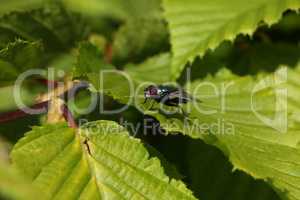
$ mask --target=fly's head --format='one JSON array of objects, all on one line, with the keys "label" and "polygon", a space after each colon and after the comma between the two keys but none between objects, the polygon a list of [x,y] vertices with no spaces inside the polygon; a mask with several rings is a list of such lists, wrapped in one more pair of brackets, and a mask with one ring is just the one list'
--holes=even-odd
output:
[{"label": "fly's head", "polygon": [[155,99],[160,98],[160,91],[158,87],[153,85],[148,86],[146,89],[145,87],[144,94],[145,99]]}]

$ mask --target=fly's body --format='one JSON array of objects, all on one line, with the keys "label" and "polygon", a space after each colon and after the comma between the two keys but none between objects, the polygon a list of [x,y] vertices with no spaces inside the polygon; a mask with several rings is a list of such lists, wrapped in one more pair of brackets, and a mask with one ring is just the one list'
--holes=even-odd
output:
[{"label": "fly's body", "polygon": [[149,85],[144,91],[145,103],[148,99],[152,99],[159,103],[162,103],[169,106],[177,106],[181,104],[184,104],[191,100],[191,98],[186,92],[179,88],[173,86],[167,85],[157,85],[159,86]]}]

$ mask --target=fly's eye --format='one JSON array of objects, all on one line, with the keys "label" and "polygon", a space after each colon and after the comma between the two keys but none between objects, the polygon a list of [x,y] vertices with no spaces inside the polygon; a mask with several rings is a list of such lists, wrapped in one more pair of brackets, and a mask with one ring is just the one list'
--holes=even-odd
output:
[{"label": "fly's eye", "polygon": [[153,87],[152,86],[149,90],[150,95],[157,95],[157,89]]}]

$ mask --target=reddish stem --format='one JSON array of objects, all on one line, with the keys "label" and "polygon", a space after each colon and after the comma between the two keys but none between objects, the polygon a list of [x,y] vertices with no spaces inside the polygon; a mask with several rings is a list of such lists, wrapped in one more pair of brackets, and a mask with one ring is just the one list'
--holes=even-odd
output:
[{"label": "reddish stem", "polygon": [[[18,109],[18,110],[10,112],[2,113],[0,113],[0,123],[1,123],[17,119],[29,115],[27,112],[24,112],[25,109]],[[61,109],[62,109],[63,115],[67,122],[68,121],[69,126],[73,128],[77,128],[77,125],[71,113],[65,104]],[[86,82],[82,81],[74,86],[74,87],[59,96],[60,98],[64,99],[65,93],[69,93],[73,95],[79,90],[88,88],[89,86],[88,82]],[[46,108],[44,113],[48,112],[48,102],[50,101],[46,101],[35,104],[29,108],[33,109],[37,109]],[[48,84],[54,84],[55,88],[57,86],[58,82],[44,79],[40,78],[42,79],[36,79],[43,83]],[[67,98],[70,98],[75,96],[71,96]]]},{"label": "reddish stem", "polygon": [[[24,117],[28,115],[29,114],[23,111],[25,109],[18,109],[18,110],[10,112],[8,112],[0,114],[0,123],[3,123],[9,121],[14,120],[18,118]],[[45,101],[34,105],[29,108],[33,109],[37,109],[46,108],[45,110],[45,114],[47,112],[48,108],[48,101]],[[40,114],[42,114],[41,112]]]},{"label": "reddish stem", "polygon": [[44,85],[48,86],[49,85],[53,85],[55,89],[58,85],[58,82],[54,80],[50,80],[42,78],[38,78],[36,79],[35,80],[43,84]]},{"label": "reddish stem", "polygon": [[111,44],[107,44],[105,47],[105,53],[104,58],[107,63],[111,63],[112,61],[113,53],[113,49]]},{"label": "reddish stem", "polygon": [[63,116],[68,123],[68,126],[72,128],[77,129],[78,127],[77,123],[76,123],[72,114],[68,108],[64,103],[61,107],[62,112]]}]

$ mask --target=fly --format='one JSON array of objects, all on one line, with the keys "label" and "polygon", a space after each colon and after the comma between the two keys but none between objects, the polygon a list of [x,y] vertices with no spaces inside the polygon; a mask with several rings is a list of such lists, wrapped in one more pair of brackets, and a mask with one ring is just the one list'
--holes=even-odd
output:
[{"label": "fly", "polygon": [[169,85],[159,85],[157,86],[151,85],[144,89],[144,96],[145,100],[144,103],[146,103],[148,99],[150,99],[154,100],[159,103],[161,103],[168,106],[178,106],[182,104],[185,104],[192,100],[194,100],[188,93],[181,89],[177,87]]}]

